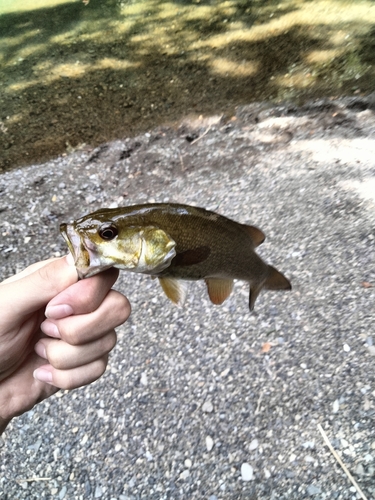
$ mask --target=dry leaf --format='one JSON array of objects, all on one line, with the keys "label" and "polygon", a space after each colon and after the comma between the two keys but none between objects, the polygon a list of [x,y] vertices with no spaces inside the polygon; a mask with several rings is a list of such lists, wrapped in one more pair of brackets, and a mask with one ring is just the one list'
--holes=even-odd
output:
[{"label": "dry leaf", "polygon": [[268,353],[270,350],[272,346],[273,345],[269,342],[267,342],[262,345],[262,350],[261,348],[262,353]]},{"label": "dry leaf", "polygon": [[365,288],[371,288],[373,285],[371,283],[364,281],[363,283],[362,281],[362,286]]}]

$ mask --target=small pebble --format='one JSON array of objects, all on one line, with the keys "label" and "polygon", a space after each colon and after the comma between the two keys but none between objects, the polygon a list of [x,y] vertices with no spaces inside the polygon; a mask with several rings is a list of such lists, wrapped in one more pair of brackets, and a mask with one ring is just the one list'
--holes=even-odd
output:
[{"label": "small pebble", "polygon": [[67,489],[66,486],[63,486],[59,493],[59,500],[61,500],[65,498],[66,493]]},{"label": "small pebble", "polygon": [[251,465],[247,463],[243,463],[241,466],[241,476],[243,481],[250,481],[254,479],[253,467]]},{"label": "small pebble", "polygon": [[256,449],[259,445],[259,443],[257,439],[253,439],[250,443],[249,448],[250,451],[252,451]]},{"label": "small pebble", "polygon": [[180,479],[185,480],[190,476],[190,474],[189,470],[183,470],[185,471],[181,472],[180,477],[179,475]]},{"label": "small pebble", "polygon": [[96,485],[94,496],[95,498],[99,498],[102,497],[103,493],[102,487],[99,484],[97,487]]},{"label": "small pebble", "polygon": [[82,439],[80,444],[82,445],[86,444],[86,443],[88,440],[88,436],[89,435],[85,434]]},{"label": "small pebble", "polygon": [[363,464],[358,464],[355,470],[355,474],[359,475],[363,475],[365,474],[364,469],[362,465]]},{"label": "small pebble", "polygon": [[306,490],[308,495],[311,496],[313,496],[321,493],[321,489],[320,488],[313,485],[309,485]]},{"label": "small pebble", "polygon": [[375,356],[375,346],[371,345],[368,346],[368,351],[370,355]]},{"label": "small pebble", "polygon": [[269,479],[271,476],[271,474],[269,470],[268,469],[264,469],[264,473],[265,479]]},{"label": "small pebble", "polygon": [[192,464],[192,461],[190,459],[186,459],[184,462],[184,464],[187,469],[191,468]]},{"label": "small pebble", "polygon": [[345,343],[343,346],[344,351],[346,352],[350,352],[350,350],[351,350],[349,345]]},{"label": "small pebble", "polygon": [[143,386],[147,386],[148,385],[148,381],[147,374],[144,372],[143,371],[140,378],[140,382]]},{"label": "small pebble", "polygon": [[206,413],[211,413],[213,410],[213,405],[211,401],[206,401],[202,406],[202,411]]},{"label": "small pebble", "polygon": [[213,448],[214,444],[214,443],[213,439],[209,436],[206,436],[206,441],[205,439],[206,444],[206,448],[209,453]]},{"label": "small pebble", "polygon": [[340,400],[336,399],[333,404],[333,413],[337,413],[339,410],[339,401]]}]

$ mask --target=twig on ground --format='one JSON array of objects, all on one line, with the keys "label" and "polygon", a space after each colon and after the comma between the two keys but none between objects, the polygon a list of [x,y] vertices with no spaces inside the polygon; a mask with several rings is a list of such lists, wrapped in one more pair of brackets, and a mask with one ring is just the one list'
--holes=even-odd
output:
[{"label": "twig on ground", "polygon": [[367,500],[367,498],[364,494],[359,486],[337,453],[332,446],[325,432],[320,424],[317,425],[317,426],[326,444],[333,455],[334,457],[340,465],[351,482],[363,500]]},{"label": "twig on ground", "polygon": [[185,166],[183,160],[183,158],[180,152],[181,151],[178,151],[181,165],[181,169],[183,173],[185,170]]},{"label": "twig on ground", "polygon": [[263,392],[261,391],[258,399],[257,406],[255,411],[255,415],[257,415],[259,413],[260,409],[261,402],[263,397]]},{"label": "twig on ground", "polygon": [[20,479],[16,479],[17,484],[18,483],[27,482],[46,481],[49,481],[53,479],[50,477],[32,477],[30,478]]},{"label": "twig on ground", "polygon": [[206,129],[204,133],[195,139],[190,143],[192,145],[198,141],[202,138],[208,133],[211,128],[211,125],[209,125],[207,129]]}]

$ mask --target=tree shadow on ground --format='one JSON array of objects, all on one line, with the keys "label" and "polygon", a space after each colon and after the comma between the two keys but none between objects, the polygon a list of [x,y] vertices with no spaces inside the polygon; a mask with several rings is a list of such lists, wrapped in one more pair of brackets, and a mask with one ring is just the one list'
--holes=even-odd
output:
[{"label": "tree shadow on ground", "polygon": [[[373,40],[374,25],[368,22],[367,31],[357,19],[349,24],[306,23],[290,5],[272,1],[251,3],[238,1],[195,4],[179,1],[174,3],[152,0],[124,5],[114,0],[104,3],[92,0],[87,8],[82,3],[71,3],[43,9],[0,16],[0,46],[2,53],[0,76],[0,168],[4,170],[49,158],[84,143],[94,146],[112,139],[139,133],[164,123],[173,123],[190,114],[232,113],[237,105],[263,100],[304,100],[319,96],[333,96],[373,90],[374,73]],[[361,33],[350,44],[345,44],[345,32]],[[342,45],[332,35],[342,31]]]}]

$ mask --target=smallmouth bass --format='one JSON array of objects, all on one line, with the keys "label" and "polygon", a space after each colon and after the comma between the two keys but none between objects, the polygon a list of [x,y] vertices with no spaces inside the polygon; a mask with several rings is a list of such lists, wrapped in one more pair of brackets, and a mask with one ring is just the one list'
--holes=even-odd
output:
[{"label": "smallmouth bass", "polygon": [[111,267],[146,274],[157,277],[167,297],[180,306],[184,302],[186,291],[184,280],[205,280],[211,302],[219,305],[232,293],[233,279],[246,280],[250,284],[249,307],[253,311],[255,302],[261,290],[291,290],[291,285],[288,279],[273,267],[265,263],[255,252],[255,248],[265,240],[265,234],[255,226],[241,224],[216,213],[200,208],[186,205],[169,203],[157,203],[107,209],[101,209],[80,218],[69,224],[61,224],[60,230],[73,256],[80,279],[92,276]]}]

